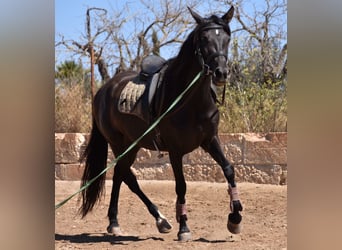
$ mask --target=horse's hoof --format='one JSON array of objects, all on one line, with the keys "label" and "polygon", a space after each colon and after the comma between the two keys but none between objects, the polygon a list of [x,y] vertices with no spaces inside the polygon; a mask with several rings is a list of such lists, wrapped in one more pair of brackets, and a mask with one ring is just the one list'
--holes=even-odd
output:
[{"label": "horse's hoof", "polygon": [[121,227],[113,226],[115,227],[111,226],[109,226],[107,227],[107,231],[110,235],[111,234],[115,236],[123,236],[123,234],[120,228]]},{"label": "horse's hoof", "polygon": [[183,233],[178,233],[178,241],[183,242],[191,241],[192,239],[191,232],[185,232]]},{"label": "horse's hoof", "polygon": [[166,218],[158,218],[156,222],[157,227],[159,232],[162,233],[168,233],[172,230],[172,226]]},{"label": "horse's hoof", "polygon": [[241,228],[242,228],[241,224],[235,224],[233,223],[229,220],[228,219],[227,227],[230,233],[231,232],[233,234],[239,234],[241,232]]},{"label": "horse's hoof", "polygon": [[228,216],[227,229],[228,227],[229,232],[233,233],[234,234],[239,234],[241,231],[241,224],[240,224],[242,220],[242,216],[237,212],[238,213],[230,213]]}]

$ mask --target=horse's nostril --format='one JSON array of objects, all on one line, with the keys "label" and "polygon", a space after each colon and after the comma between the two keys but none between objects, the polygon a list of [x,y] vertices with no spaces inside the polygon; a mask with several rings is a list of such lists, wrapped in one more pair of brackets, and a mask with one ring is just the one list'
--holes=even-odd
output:
[{"label": "horse's nostril", "polygon": [[221,68],[217,68],[214,73],[215,75],[215,77],[220,78],[221,78],[223,74],[222,73],[220,69]]},{"label": "horse's nostril", "polygon": [[215,72],[214,70],[214,75],[216,78],[220,78],[227,79],[228,75],[228,71],[227,70],[223,70],[223,72],[220,68],[216,68]]}]

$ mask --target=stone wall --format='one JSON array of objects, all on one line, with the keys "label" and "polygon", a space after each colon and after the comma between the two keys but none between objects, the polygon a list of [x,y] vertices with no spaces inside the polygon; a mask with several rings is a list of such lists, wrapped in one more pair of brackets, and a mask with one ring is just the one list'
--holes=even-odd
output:
[{"label": "stone wall", "polygon": [[[224,152],[228,159],[234,164],[236,173],[236,180],[239,182],[250,182],[268,184],[286,184],[287,174],[287,133],[270,133],[266,134],[246,133],[238,133],[236,134],[221,134],[219,135]],[[57,133],[55,136],[55,178],[59,180],[80,180],[84,169],[84,165],[79,163],[78,160],[86,145],[89,135],[77,133]],[[226,182],[221,169],[209,155],[201,149],[197,149],[191,153],[184,156],[183,160],[185,179],[190,181]],[[171,166],[166,152],[164,156],[159,159],[157,152],[144,149],[141,149],[135,162],[132,168],[138,179],[151,180],[174,180]],[[112,178],[113,168],[106,173],[107,180]],[[114,159],[111,151],[108,156],[108,164]]]}]

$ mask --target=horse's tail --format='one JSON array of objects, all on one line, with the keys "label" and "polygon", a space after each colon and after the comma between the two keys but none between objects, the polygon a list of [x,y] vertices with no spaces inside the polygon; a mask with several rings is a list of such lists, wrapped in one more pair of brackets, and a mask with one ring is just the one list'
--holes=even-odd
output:
[{"label": "horse's tail", "polygon": [[[89,181],[98,175],[102,171],[106,168],[108,149],[108,144],[106,140],[99,130],[94,119],[93,121],[92,129],[89,142],[83,154],[80,159],[82,162],[85,158],[85,167],[84,172],[82,178],[81,186],[85,185]],[[80,211],[82,218],[85,217],[88,212],[92,210],[95,204],[102,194],[105,182],[105,173],[99,177],[87,188],[82,191],[82,206],[80,207]]]}]

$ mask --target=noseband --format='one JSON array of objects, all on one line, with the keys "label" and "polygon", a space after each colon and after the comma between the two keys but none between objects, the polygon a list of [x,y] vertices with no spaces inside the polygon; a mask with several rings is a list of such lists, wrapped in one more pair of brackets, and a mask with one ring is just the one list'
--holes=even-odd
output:
[{"label": "noseband", "polygon": [[[198,41],[198,37],[196,43],[196,48],[195,53],[202,67],[202,69],[205,75],[214,75],[215,73],[211,70],[209,65],[208,64],[215,58],[221,56],[225,57],[226,62],[227,60],[227,55],[221,51],[215,52],[211,54],[207,57],[206,63],[203,56],[203,55],[201,51],[200,44]],[[210,29],[224,30],[224,27],[220,25],[215,25],[213,26],[208,26],[201,29],[201,31],[212,30]]]}]

